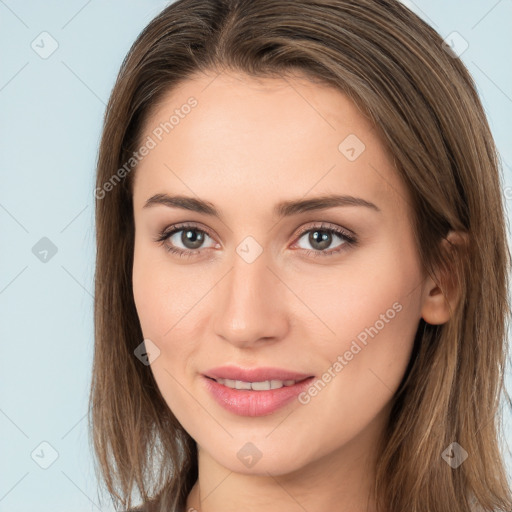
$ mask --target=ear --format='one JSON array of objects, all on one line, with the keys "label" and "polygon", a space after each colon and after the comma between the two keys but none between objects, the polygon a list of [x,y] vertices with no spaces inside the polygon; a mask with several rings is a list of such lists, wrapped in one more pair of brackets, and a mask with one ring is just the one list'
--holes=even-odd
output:
[{"label": "ear", "polygon": [[[423,300],[422,304],[421,315],[425,322],[435,325],[446,323],[450,318],[452,312],[456,307],[460,298],[460,290],[457,288],[456,275],[452,267],[443,271],[437,270],[435,280],[430,276],[427,276],[424,286]],[[450,231],[446,237],[441,242],[441,250],[447,254],[447,260],[450,265],[454,265],[459,264],[459,260],[456,256],[459,251],[450,244],[458,246],[462,251],[466,247],[468,240],[467,233],[459,231]]]}]

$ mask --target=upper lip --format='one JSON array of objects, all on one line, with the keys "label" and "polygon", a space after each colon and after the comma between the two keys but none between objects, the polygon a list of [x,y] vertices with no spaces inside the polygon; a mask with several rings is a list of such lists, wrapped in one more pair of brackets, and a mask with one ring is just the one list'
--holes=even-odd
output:
[{"label": "upper lip", "polygon": [[223,379],[238,380],[248,382],[260,382],[272,380],[278,380],[283,381],[290,380],[299,381],[312,376],[304,373],[290,371],[285,369],[270,367],[244,368],[230,365],[232,366],[224,366],[213,368],[204,372],[205,376],[215,379]]}]

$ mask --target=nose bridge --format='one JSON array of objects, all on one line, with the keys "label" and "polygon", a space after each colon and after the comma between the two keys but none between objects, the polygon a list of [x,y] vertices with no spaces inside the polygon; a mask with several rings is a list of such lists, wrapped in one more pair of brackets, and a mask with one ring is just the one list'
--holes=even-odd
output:
[{"label": "nose bridge", "polygon": [[262,338],[277,338],[282,336],[287,325],[284,301],[279,299],[283,291],[279,281],[267,267],[269,263],[264,252],[251,261],[242,250],[234,255],[232,269],[219,286],[215,298],[215,330],[216,334],[240,346],[252,343]]}]

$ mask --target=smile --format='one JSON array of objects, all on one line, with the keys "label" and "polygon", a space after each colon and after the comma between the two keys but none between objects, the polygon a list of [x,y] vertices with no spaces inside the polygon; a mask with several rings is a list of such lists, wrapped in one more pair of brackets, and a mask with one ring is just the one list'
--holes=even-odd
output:
[{"label": "smile", "polygon": [[314,377],[307,377],[299,381],[293,380],[272,380],[251,382],[219,378],[215,379],[202,375],[201,379],[209,395],[224,409],[236,415],[252,417],[269,415],[291,403],[309,386]]}]

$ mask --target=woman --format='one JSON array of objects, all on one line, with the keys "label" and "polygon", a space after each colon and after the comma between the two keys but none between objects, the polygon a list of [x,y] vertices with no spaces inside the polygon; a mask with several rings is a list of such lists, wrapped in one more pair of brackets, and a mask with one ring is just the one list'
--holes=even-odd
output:
[{"label": "woman", "polygon": [[498,404],[502,392],[509,264],[497,154],[480,101],[467,70],[434,30],[397,1],[177,0],[156,17],[139,36],[124,61],[108,105],[99,155],[96,192],[97,252],[94,366],[89,415],[99,470],[117,504],[130,508],[134,491],[140,493],[145,511],[310,510],[366,511],[511,510],[512,500],[498,443]]}]

